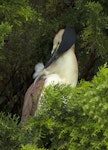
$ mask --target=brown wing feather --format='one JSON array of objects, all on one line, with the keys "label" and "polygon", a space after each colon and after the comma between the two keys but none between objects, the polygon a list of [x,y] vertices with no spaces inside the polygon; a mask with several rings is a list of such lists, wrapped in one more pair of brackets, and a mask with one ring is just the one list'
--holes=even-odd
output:
[{"label": "brown wing feather", "polygon": [[38,104],[39,98],[43,88],[45,79],[41,78],[41,79],[36,82],[37,83],[32,83],[29,88],[28,88],[26,93],[25,94],[24,102],[23,107],[22,113],[21,122],[25,121],[29,115],[33,115],[36,110],[37,110],[38,106]]}]

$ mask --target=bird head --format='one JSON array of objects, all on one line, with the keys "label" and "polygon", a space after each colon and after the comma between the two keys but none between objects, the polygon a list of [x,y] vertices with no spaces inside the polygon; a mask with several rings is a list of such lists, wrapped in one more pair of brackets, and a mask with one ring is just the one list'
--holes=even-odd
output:
[{"label": "bird head", "polygon": [[61,29],[56,35],[53,42],[53,48],[51,52],[51,57],[48,62],[45,66],[45,68],[49,67],[50,63],[51,65],[55,59],[65,52],[70,49],[75,42],[76,40],[76,34],[74,29],[70,28],[65,28],[67,29]]}]

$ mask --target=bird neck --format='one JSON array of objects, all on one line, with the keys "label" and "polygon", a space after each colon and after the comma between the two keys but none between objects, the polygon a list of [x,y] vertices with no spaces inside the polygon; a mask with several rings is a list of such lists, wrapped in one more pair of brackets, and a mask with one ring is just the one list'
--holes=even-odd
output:
[{"label": "bird neck", "polygon": [[77,83],[78,77],[78,66],[76,57],[74,51],[75,47],[73,46],[63,54],[56,60],[46,69],[45,70],[47,75],[53,74],[57,74],[62,80],[63,78],[64,83],[67,84],[71,84],[73,88],[74,87],[75,87]]}]

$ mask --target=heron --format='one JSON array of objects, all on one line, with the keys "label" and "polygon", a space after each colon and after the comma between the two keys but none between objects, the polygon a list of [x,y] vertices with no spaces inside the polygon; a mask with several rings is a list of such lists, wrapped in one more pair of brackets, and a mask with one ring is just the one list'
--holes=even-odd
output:
[{"label": "heron", "polygon": [[34,114],[37,110],[38,112],[38,106],[40,98],[44,88],[50,85],[61,84],[71,85],[73,88],[76,87],[78,79],[78,64],[77,59],[75,54],[75,50],[76,34],[74,29],[67,27],[69,28],[61,29],[55,36],[53,42],[53,47],[51,52],[51,56],[49,60],[44,67],[43,63],[38,63],[35,67],[35,72],[33,76],[34,80],[34,81],[27,90],[25,94],[24,102],[23,107],[22,113],[21,122],[25,121],[28,117],[28,116]]}]

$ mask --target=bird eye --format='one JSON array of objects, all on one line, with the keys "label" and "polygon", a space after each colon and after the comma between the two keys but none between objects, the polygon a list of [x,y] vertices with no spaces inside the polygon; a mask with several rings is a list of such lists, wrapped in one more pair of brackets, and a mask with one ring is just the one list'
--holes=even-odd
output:
[{"label": "bird eye", "polygon": [[59,41],[57,45],[59,46],[60,42]]},{"label": "bird eye", "polygon": [[59,47],[60,43],[59,41],[57,44],[57,49]]}]

